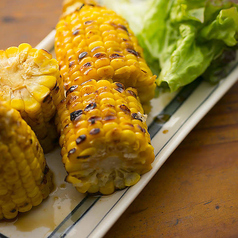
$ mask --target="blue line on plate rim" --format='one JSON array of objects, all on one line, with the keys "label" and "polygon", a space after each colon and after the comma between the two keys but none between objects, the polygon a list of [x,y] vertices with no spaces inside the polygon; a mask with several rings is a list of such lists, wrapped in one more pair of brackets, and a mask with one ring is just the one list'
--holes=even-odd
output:
[{"label": "blue line on plate rim", "polygon": [[96,202],[97,204],[97,202],[101,197],[101,195],[97,197],[94,201],[82,215],[83,216],[81,216],[70,226],[66,229],[63,233],[59,234],[61,236],[55,236],[52,238],[62,238],[66,237],[66,236],[71,229],[73,228],[76,223],[78,223],[78,221],[82,219],[87,212],[92,208],[90,207],[93,207]]},{"label": "blue line on plate rim", "polygon": [[200,77],[188,85],[182,88],[181,90],[169,103],[154,119],[148,127],[148,131],[151,137],[151,141],[154,137],[167,121],[161,121],[160,123],[156,122],[156,120],[159,116],[168,115],[169,117],[170,118],[183,104],[190,96],[194,91],[200,84],[202,82],[202,78]]},{"label": "blue line on plate rim", "polygon": [[[99,200],[101,196],[95,197],[88,195],[86,195],[82,201],[73,209],[73,211],[68,214],[64,219],[54,230],[47,238],[54,238],[61,237],[65,237],[65,235],[71,228],[73,224],[78,222],[78,221],[84,217],[84,216],[93,205]],[[83,206],[83,205],[89,198],[92,199],[94,199],[91,204],[87,207],[85,209],[76,221],[71,225],[67,227],[67,228],[60,232],[58,232],[63,226],[67,221],[68,220],[77,212],[79,208]]]},{"label": "blue line on plate rim", "polygon": [[0,238],[9,238],[1,233],[0,234]]},{"label": "blue line on plate rim", "polygon": [[124,192],[120,197],[113,205],[103,217],[97,224],[92,231],[88,234],[86,238],[88,238],[98,226],[102,221],[108,214],[117,204],[119,202],[129,189],[131,187],[127,187]]}]

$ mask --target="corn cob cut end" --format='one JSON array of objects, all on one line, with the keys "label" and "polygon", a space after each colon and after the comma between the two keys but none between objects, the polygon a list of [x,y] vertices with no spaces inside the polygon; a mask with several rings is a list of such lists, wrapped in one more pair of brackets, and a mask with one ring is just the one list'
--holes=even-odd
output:
[{"label": "corn cob cut end", "polygon": [[33,48],[28,44],[24,43],[16,47],[10,47],[4,51],[0,51],[0,96],[13,108],[19,111],[23,117],[35,132],[46,153],[54,145],[54,141],[58,136],[58,135],[50,122],[53,118],[56,112],[56,105],[63,97],[63,86],[60,79],[59,68],[57,61],[53,59],[51,54],[44,50],[38,50]]},{"label": "corn cob cut end", "polygon": [[151,169],[151,164],[154,159],[154,150],[150,143],[150,137],[148,133],[142,107],[138,99],[136,90],[132,88],[125,89],[121,83],[111,83],[106,80],[90,80],[79,86],[72,86],[67,92],[67,98],[59,106],[59,114],[61,115],[62,129],[61,141],[63,161],[68,174],[66,180],[74,185],[79,192],[86,193],[84,192],[94,193],[99,192],[103,194],[108,194],[113,193],[115,189],[122,189],[128,186],[132,186],[139,181],[141,175],[145,173]]},{"label": "corn cob cut end", "polygon": [[43,199],[47,198],[53,187],[52,178],[52,173],[49,169],[46,163],[43,151],[34,133],[31,129],[21,117],[19,113],[8,105],[0,100],[0,175],[1,173],[0,182],[0,219],[12,219],[16,217],[19,212],[27,212],[34,206],[39,205]]}]

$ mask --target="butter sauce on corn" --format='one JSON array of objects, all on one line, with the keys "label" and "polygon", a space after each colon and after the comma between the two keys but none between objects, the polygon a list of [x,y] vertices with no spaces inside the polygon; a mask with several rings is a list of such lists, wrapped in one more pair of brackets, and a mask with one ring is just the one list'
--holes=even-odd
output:
[{"label": "butter sauce on corn", "polygon": [[0,182],[0,220],[4,218],[9,219],[15,218],[19,212],[25,212],[31,210],[32,207],[40,204],[49,194],[53,187],[52,180],[52,175],[46,163],[43,151],[34,133],[31,129],[21,117],[18,111],[12,108],[4,102],[0,101]]},{"label": "butter sauce on corn", "polygon": [[29,124],[36,134],[45,152],[50,151],[53,147],[58,135],[57,135],[53,120],[56,112],[56,106],[63,98],[63,86],[61,82],[57,61],[52,58],[51,54],[43,50],[38,50],[33,48],[28,44],[24,43],[16,47],[9,47],[6,51],[0,50],[0,96],[13,108],[19,111],[24,120]]}]

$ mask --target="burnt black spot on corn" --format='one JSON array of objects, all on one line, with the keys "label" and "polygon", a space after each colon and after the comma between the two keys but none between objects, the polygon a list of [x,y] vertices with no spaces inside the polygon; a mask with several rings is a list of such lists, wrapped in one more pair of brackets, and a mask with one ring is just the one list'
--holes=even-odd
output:
[{"label": "burnt black spot on corn", "polygon": [[86,81],[82,83],[81,82],[81,86],[82,86],[92,81],[92,79],[90,79]]},{"label": "burnt black spot on corn", "polygon": [[66,92],[66,96],[68,96],[68,94],[69,94],[78,88],[78,85],[74,85],[70,87]]},{"label": "burnt black spot on corn", "polygon": [[73,121],[77,120],[83,113],[83,110],[79,109],[81,110],[77,110],[71,113],[70,116],[70,120]]},{"label": "burnt black spot on corn", "polygon": [[86,138],[87,138],[85,134],[81,135],[76,139],[76,144],[79,144],[86,140]]},{"label": "burnt black spot on corn", "polygon": [[77,10],[79,11],[83,8],[85,4],[81,4],[83,5],[78,9]]},{"label": "burnt black spot on corn", "polygon": [[98,128],[92,128],[94,129],[90,130],[89,134],[91,135],[95,135],[100,133],[100,129]]},{"label": "burnt black spot on corn", "polygon": [[138,128],[144,133],[147,131],[139,125],[138,124]]},{"label": "burnt black spot on corn", "polygon": [[127,114],[130,114],[131,113],[130,109],[125,105],[123,104],[119,106],[122,111]]},{"label": "burnt black spot on corn", "polygon": [[114,116],[106,116],[102,119],[105,121],[109,121],[116,120],[118,118]]},{"label": "burnt black spot on corn", "polygon": [[80,53],[78,57],[80,60],[87,56],[88,53],[87,52],[83,52],[81,53]]},{"label": "burnt black spot on corn", "polygon": [[49,94],[44,98],[43,103],[50,103],[52,100],[52,96]]},{"label": "burnt black spot on corn", "polygon": [[93,116],[89,118],[88,121],[88,123],[89,121],[92,125],[96,123],[96,121],[101,120],[101,118],[97,116]]},{"label": "burnt black spot on corn", "polygon": [[84,64],[83,67],[87,68],[88,67],[92,66],[91,62],[88,62]]},{"label": "burnt black spot on corn", "polygon": [[120,83],[117,82],[116,84],[118,87],[119,88],[125,89],[124,85]]},{"label": "burnt black spot on corn", "polygon": [[[32,209],[32,207],[38,205],[46,198],[47,198],[53,187],[52,180],[52,173],[49,169],[46,163],[43,151],[39,144],[35,134],[27,124],[21,117],[18,111],[12,108],[5,102],[0,101],[0,182],[0,220],[4,218],[7,219],[12,219],[16,217],[19,212],[26,212]],[[46,178],[46,182],[42,183],[42,178]]]},{"label": "burnt black spot on corn", "polygon": [[54,88],[53,86],[53,90],[55,90],[58,85],[56,81]]},{"label": "burnt black spot on corn", "polygon": [[75,30],[72,34],[76,36],[77,35],[79,34],[79,30],[77,30],[79,29]]},{"label": "burnt black spot on corn", "polygon": [[44,50],[38,50],[33,48],[28,44],[23,43],[16,47],[11,47],[5,50],[0,51],[0,96],[13,108],[19,111],[24,120],[29,124],[36,134],[45,152],[50,151],[54,146],[54,142],[58,135],[54,126],[50,121],[54,118],[57,106],[64,96],[62,80],[60,79],[59,66],[56,60],[52,59],[52,55],[48,52]]},{"label": "burnt black spot on corn", "polygon": [[94,22],[95,21],[91,20],[89,21],[85,21],[84,24],[87,25],[88,25]]},{"label": "burnt black spot on corn", "polygon": [[85,155],[81,156],[77,156],[77,159],[86,159],[90,157],[90,155]]},{"label": "burnt black spot on corn", "polygon": [[96,109],[96,105],[97,106],[95,102],[93,103],[88,104],[84,110],[85,111],[89,111],[94,109],[95,107]]},{"label": "burnt black spot on corn", "polygon": [[69,61],[69,68],[73,66],[74,64],[75,66],[75,61],[71,61],[70,63]]},{"label": "burnt black spot on corn", "polygon": [[65,130],[69,125],[70,124],[66,124],[64,127]]},{"label": "burnt black spot on corn", "polygon": [[121,93],[125,90],[122,88],[116,88],[115,90]]},{"label": "burnt black spot on corn", "polygon": [[140,57],[139,53],[132,49],[127,49],[128,52],[138,57],[139,55]]},{"label": "burnt black spot on corn", "polygon": [[58,93],[60,89],[61,88],[57,85],[55,89],[54,89],[56,93]]},{"label": "burnt black spot on corn", "polygon": [[91,50],[92,53],[100,49],[102,47],[97,46],[95,47]]},{"label": "burnt black spot on corn", "polygon": [[95,54],[92,56],[98,59],[101,58],[105,58],[106,56],[106,54],[104,53],[99,53],[101,52]]},{"label": "burnt black spot on corn", "polygon": [[129,34],[129,32],[127,28],[123,25],[120,25],[119,23],[118,27],[124,30]]},{"label": "burnt black spot on corn", "polygon": [[111,54],[109,57],[110,59],[114,59],[124,57],[122,55],[115,53]]},{"label": "burnt black spot on corn", "polygon": [[142,121],[142,119],[140,115],[137,114],[139,113],[132,113],[132,115],[131,115],[133,119],[139,120]]},{"label": "burnt black spot on corn", "polygon": [[76,149],[74,148],[72,149],[68,152],[68,156],[69,156],[75,153],[76,151]]},{"label": "burnt black spot on corn", "polygon": [[43,173],[46,174],[49,172],[49,167],[46,165],[44,170]]},{"label": "burnt black spot on corn", "polygon": [[[67,8],[70,9],[70,4],[64,8],[65,13],[58,23],[56,29],[55,45],[56,55],[61,67],[60,71],[63,77],[66,90],[75,82],[79,85],[89,79],[99,80],[104,79],[110,80],[124,84],[126,88],[133,86],[138,90],[138,94],[142,104],[147,111],[150,100],[154,97],[155,83],[156,76],[154,76],[144,60],[142,48],[138,45],[138,41],[129,27],[127,21],[113,11],[95,4],[92,6],[85,1],[85,5],[81,10],[67,13]],[[75,59],[75,65],[69,68],[69,62],[67,59],[72,56],[71,61]],[[73,4],[77,5],[80,1],[73,0]],[[76,35],[71,33],[77,31]],[[143,71],[147,72],[145,75]]]},{"label": "burnt black spot on corn", "polygon": [[111,104],[107,104],[107,107],[110,108],[115,108],[115,106]]},{"label": "burnt black spot on corn", "polygon": [[132,96],[136,98],[137,96],[134,91],[130,90],[127,90],[128,93]]}]

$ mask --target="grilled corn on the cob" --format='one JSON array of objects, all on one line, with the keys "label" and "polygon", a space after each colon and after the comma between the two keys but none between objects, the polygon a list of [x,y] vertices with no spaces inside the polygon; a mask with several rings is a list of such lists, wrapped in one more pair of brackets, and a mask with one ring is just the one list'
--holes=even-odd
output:
[{"label": "grilled corn on the cob", "polygon": [[57,136],[53,121],[53,118],[56,112],[56,105],[63,99],[63,86],[61,82],[57,61],[52,58],[51,54],[43,50],[38,50],[33,48],[28,44],[22,44],[17,47],[9,47],[6,51],[0,50],[0,95],[4,100],[8,102],[11,107],[19,111],[24,120],[28,123],[35,132],[45,152],[49,151],[52,147]]},{"label": "grilled corn on the cob", "polygon": [[0,101],[0,175],[0,219],[6,218],[7,219],[11,219],[17,216],[18,212],[25,212],[30,210],[33,206],[37,206],[48,196],[52,188],[52,174],[47,167],[42,148],[41,147],[34,133],[31,129],[21,117],[18,111],[12,108],[7,104]]},{"label": "grilled corn on the cob", "polygon": [[[113,11],[97,5],[91,4],[87,4],[88,1],[72,0],[66,3],[64,10],[66,12],[57,25],[56,30],[55,47],[57,59],[59,63],[61,75],[62,75],[66,90],[75,84],[80,84],[90,79],[100,80],[101,79],[112,79],[116,82],[121,82],[126,87],[136,87],[139,97],[144,108],[148,111],[149,100],[154,97],[155,82],[155,78],[144,60],[143,55],[142,48],[138,45],[138,41],[129,27],[127,22]],[[72,12],[74,5],[77,9]],[[86,2],[80,6],[80,2]]]},{"label": "grilled corn on the cob", "polygon": [[121,189],[127,186],[130,186],[138,182],[140,176],[151,169],[151,164],[154,159],[154,150],[150,143],[150,136],[148,134],[142,107],[138,99],[136,90],[132,88],[125,89],[121,83],[112,83],[107,80],[90,80],[79,85],[73,85],[68,89],[66,99],[61,102],[58,106],[58,114],[60,115],[61,131],[60,145],[62,146],[62,152],[63,162],[68,173],[66,180],[74,185],[80,193],[88,192],[92,193],[99,192],[103,194],[110,194],[116,189]]}]

